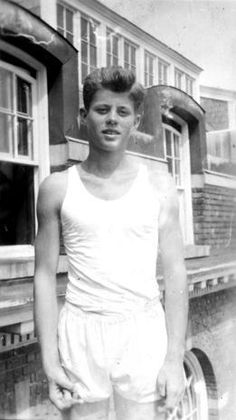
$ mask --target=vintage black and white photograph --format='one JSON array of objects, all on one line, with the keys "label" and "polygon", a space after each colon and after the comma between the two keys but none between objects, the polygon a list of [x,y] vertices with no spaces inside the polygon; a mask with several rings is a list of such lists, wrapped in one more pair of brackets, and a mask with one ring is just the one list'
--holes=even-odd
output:
[{"label": "vintage black and white photograph", "polygon": [[0,420],[236,420],[236,0],[0,0]]}]

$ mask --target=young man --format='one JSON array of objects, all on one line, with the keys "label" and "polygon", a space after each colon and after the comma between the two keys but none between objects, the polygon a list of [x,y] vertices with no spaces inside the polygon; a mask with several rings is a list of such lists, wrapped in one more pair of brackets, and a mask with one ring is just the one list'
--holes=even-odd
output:
[{"label": "young man", "polygon": [[[89,155],[85,161],[63,172],[50,175],[41,185],[38,201],[38,215],[39,227],[36,242],[35,294],[35,312],[44,369],[48,379],[50,398],[58,408],[67,412],[70,419],[108,419],[108,402],[113,390],[117,420],[158,420],[166,418],[166,412],[174,410],[184,390],[183,362],[188,300],[182,241],[178,219],[178,208],[176,191],[170,176],[150,169],[125,153],[129,139],[139,125],[139,108],[143,100],[143,88],[136,83],[133,73],[119,68],[97,69],[86,78],[84,84],[84,101],[85,109],[82,116],[87,126],[89,138]],[[59,252],[60,223],[69,264],[66,300],[58,321],[56,291],[56,274]],[[159,291],[155,273],[158,247],[161,253],[165,283],[165,317],[159,298]]]}]

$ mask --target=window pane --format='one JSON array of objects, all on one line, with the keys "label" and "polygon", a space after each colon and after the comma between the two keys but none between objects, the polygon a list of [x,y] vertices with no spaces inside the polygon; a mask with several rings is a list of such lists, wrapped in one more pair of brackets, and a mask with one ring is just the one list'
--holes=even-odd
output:
[{"label": "window pane", "polygon": [[167,68],[165,65],[163,68],[163,82],[166,83],[167,83]]},{"label": "window pane", "polygon": [[111,65],[111,55],[109,54],[107,54],[107,67],[111,67],[112,63]]},{"label": "window pane", "polygon": [[144,76],[145,76],[144,86],[146,86],[144,87],[148,86],[148,75],[146,72]]},{"label": "window pane", "polygon": [[129,61],[129,45],[126,43],[125,42],[124,49],[124,59],[127,64]]},{"label": "window pane", "polygon": [[179,160],[175,160],[175,179],[176,185],[181,185],[181,179],[180,166],[180,162]]},{"label": "window pane", "polygon": [[111,40],[110,35],[111,37],[110,32],[107,36],[107,41],[106,39],[107,43],[106,47],[107,49],[107,53],[111,53]]},{"label": "window pane", "polygon": [[136,54],[136,49],[135,47],[131,47],[131,63],[134,67],[136,64],[136,56],[135,52]]},{"label": "window pane", "polygon": [[134,66],[132,66],[130,67],[132,71],[134,74],[135,76],[136,72],[136,67]]},{"label": "window pane", "polygon": [[10,151],[10,146],[13,142],[13,117],[3,114],[0,113],[0,140],[1,138],[0,145],[0,152],[7,153],[11,152]]},{"label": "window pane", "polygon": [[90,65],[94,67],[96,67],[97,62],[96,57],[96,47],[91,46],[90,49]]},{"label": "window pane", "polygon": [[82,64],[82,82],[83,82],[85,78],[88,74],[88,65],[87,65],[83,63]]},{"label": "window pane", "polygon": [[72,33],[73,33],[73,12],[67,9],[66,10],[66,30]]},{"label": "window pane", "polygon": [[31,101],[31,87],[29,83],[18,77],[17,78],[17,111],[30,115],[32,115],[31,108],[32,108]]},{"label": "window pane", "polygon": [[87,42],[88,41],[87,32],[87,27],[88,23],[87,20],[86,20],[83,18],[81,18],[81,38],[82,40]]},{"label": "window pane", "polygon": [[57,29],[59,33],[63,36],[64,36],[64,30],[59,28]]},{"label": "window pane", "polygon": [[9,110],[12,110],[13,106],[13,102],[12,97],[13,99],[12,77],[12,74],[8,71],[4,69],[1,68],[0,71],[0,106]]},{"label": "window pane", "polygon": [[33,244],[35,227],[34,208],[34,169],[29,166],[19,165],[6,162],[0,162],[0,245]]},{"label": "window pane", "polygon": [[168,172],[172,174],[173,176],[172,158],[171,160],[171,158],[167,158],[168,170]]},{"label": "window pane", "polygon": [[115,36],[113,36],[113,54],[116,56],[118,56],[118,38]]},{"label": "window pane", "polygon": [[145,70],[144,68],[146,74],[148,71],[148,57],[146,53],[145,56]]},{"label": "window pane", "polygon": [[66,37],[69,42],[73,44],[73,35],[72,34],[67,32]]},{"label": "window pane", "polygon": [[149,71],[151,72],[149,73],[153,73],[153,61],[154,61],[150,56],[150,62],[149,60],[150,67]]},{"label": "window pane", "polygon": [[167,156],[172,156],[171,145],[171,132],[169,130],[165,130],[166,142],[166,152]]},{"label": "window pane", "polygon": [[179,177],[178,178],[180,177],[180,161],[179,160],[175,160],[175,175]]},{"label": "window pane", "polygon": [[90,38],[90,42],[92,45],[96,45],[96,26],[93,22],[89,22],[89,30]]},{"label": "window pane", "polygon": [[176,70],[175,71],[175,87],[179,88],[180,90],[181,88],[182,73],[180,71]]},{"label": "window pane", "polygon": [[63,20],[63,8],[62,6],[58,4],[57,7],[57,25],[61,27],[64,27]]},{"label": "window pane", "polygon": [[17,123],[17,130],[18,150],[18,154],[20,155],[27,156],[31,156],[31,153],[30,146],[32,143],[32,123],[26,119],[20,118],[18,118]]},{"label": "window pane", "polygon": [[174,134],[174,155],[175,157],[179,157],[180,155],[180,139],[178,135]]},{"label": "window pane", "polygon": [[87,44],[84,42],[82,42],[81,54],[82,62],[87,63],[88,61],[88,44]]},{"label": "window pane", "polygon": [[190,77],[186,76],[186,92],[190,95],[194,94],[193,93],[193,81]]},{"label": "window pane", "polygon": [[113,57],[113,65],[116,66],[118,65],[118,57]]}]

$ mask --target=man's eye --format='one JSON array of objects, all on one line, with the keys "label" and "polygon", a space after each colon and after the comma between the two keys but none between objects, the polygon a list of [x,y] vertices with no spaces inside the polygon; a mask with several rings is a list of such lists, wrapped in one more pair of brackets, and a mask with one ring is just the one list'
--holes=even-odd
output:
[{"label": "man's eye", "polygon": [[128,115],[128,111],[125,109],[121,109],[117,112],[119,112],[119,115],[124,116]]},{"label": "man's eye", "polygon": [[101,107],[99,108],[97,108],[96,111],[101,114],[105,114],[107,112],[107,108]]}]

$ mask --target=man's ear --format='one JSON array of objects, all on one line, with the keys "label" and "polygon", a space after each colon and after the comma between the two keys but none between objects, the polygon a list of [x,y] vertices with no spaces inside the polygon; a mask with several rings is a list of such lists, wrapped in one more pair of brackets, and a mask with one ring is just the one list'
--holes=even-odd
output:
[{"label": "man's ear", "polygon": [[87,112],[85,108],[80,108],[80,117],[83,124],[87,124],[86,123]]},{"label": "man's ear", "polygon": [[135,117],[134,127],[137,131],[137,129],[140,123],[142,115],[139,113],[137,113]]}]

